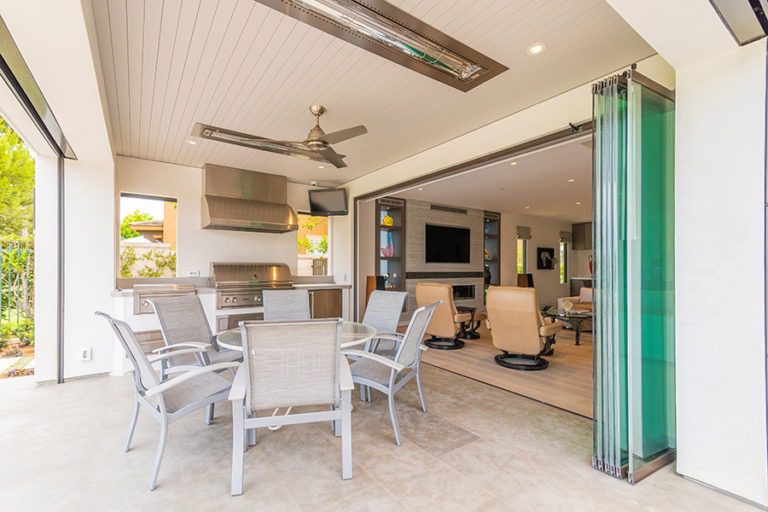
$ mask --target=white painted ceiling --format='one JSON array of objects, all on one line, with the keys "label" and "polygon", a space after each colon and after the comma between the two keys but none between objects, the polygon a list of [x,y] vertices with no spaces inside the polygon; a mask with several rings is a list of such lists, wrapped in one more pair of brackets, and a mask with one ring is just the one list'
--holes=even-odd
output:
[{"label": "white painted ceiling", "polygon": [[[116,154],[193,166],[214,163],[286,175],[293,181],[317,180],[326,185],[343,183],[451,139],[653,54],[653,50],[602,0],[393,0],[393,4],[507,66],[510,70],[465,94],[311,27],[251,0],[91,0],[114,147]],[[192,124],[196,121],[281,140],[303,140],[314,121],[307,108],[317,102],[329,108],[321,123],[327,132],[365,123],[370,133],[334,146],[337,151],[348,156],[346,169],[318,169],[318,163],[211,141],[187,144]],[[547,52],[531,58],[525,48],[538,41],[547,44]]]},{"label": "white painted ceiling", "polygon": [[580,139],[507,160],[470,172],[391,195],[408,199],[416,199],[448,205],[502,212],[510,212],[564,220],[572,222],[586,222],[592,220],[592,150],[590,136],[585,139]]}]

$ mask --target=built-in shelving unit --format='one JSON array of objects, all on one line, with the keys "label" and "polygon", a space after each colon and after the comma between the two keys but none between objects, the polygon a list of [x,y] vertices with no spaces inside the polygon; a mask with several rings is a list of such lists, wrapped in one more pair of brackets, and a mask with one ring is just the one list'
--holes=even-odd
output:
[{"label": "built-in shelving unit", "polygon": [[499,213],[486,211],[484,214],[484,224],[483,228],[484,244],[484,289],[486,289],[491,285],[500,285],[500,264],[501,248],[500,244],[501,224],[501,218]]},{"label": "built-in shelving unit", "polygon": [[405,200],[394,198],[379,198],[376,204],[375,228],[376,234],[376,270],[379,276],[385,276],[385,289],[390,290],[405,291],[405,262],[406,228],[405,219],[406,215]]}]

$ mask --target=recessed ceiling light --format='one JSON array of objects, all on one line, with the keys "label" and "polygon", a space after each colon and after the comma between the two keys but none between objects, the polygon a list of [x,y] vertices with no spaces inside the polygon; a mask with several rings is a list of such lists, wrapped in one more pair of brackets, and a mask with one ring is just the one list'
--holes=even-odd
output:
[{"label": "recessed ceiling light", "polygon": [[511,161],[509,165],[513,166],[517,165],[517,162],[515,161]]},{"label": "recessed ceiling light", "polygon": [[193,140],[186,140],[187,144],[193,145],[197,145],[197,142]]},{"label": "recessed ceiling light", "polygon": [[575,182],[575,179],[573,178],[569,179],[568,178],[568,182],[573,183],[571,182]]},{"label": "recessed ceiling light", "polygon": [[322,165],[318,165],[319,170],[320,169],[324,169],[326,167]]},{"label": "recessed ceiling light", "polygon": [[527,53],[530,55],[537,55],[542,53],[546,50],[547,46],[543,43],[534,43],[527,48]]},{"label": "recessed ceiling light", "polygon": [[583,203],[579,202],[576,202],[576,205],[580,205]]},{"label": "recessed ceiling light", "polygon": [[528,210],[530,209],[530,206],[525,206],[525,209]]},{"label": "recessed ceiling light", "polygon": [[423,191],[423,188],[418,188],[419,191]]}]

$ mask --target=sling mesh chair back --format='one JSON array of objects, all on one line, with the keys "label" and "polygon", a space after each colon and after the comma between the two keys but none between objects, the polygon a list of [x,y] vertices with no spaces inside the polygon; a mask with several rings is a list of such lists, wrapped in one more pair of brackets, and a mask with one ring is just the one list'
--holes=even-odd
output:
[{"label": "sling mesh chair back", "polygon": [[263,312],[265,321],[285,321],[310,320],[309,292],[305,289],[286,289],[284,290],[263,290],[263,296],[264,310]]},{"label": "sling mesh chair back", "polygon": [[[351,478],[351,415],[350,393],[353,387],[347,361],[340,353],[341,320],[320,320],[277,322],[241,322],[241,333],[244,352],[244,364],[236,376],[230,396],[233,408],[233,445],[232,494],[242,494],[244,437],[248,437],[248,444],[255,444],[255,428],[293,424],[332,421],[336,435],[342,437],[342,479]],[[328,407],[327,411],[258,416],[257,412],[286,407],[295,407],[321,404]]]},{"label": "sling mesh chair back", "polygon": [[210,423],[213,403],[227,399],[231,382],[221,376],[216,372],[239,366],[239,362],[224,362],[202,367],[196,366],[179,366],[167,371],[175,376],[169,379],[162,379],[151,365],[158,362],[162,363],[172,356],[200,354],[204,349],[197,347],[174,347],[162,354],[146,355],[130,326],[125,322],[115,319],[104,313],[96,312],[97,315],[106,319],[124,350],[133,369],[134,392],[135,401],[128,434],[125,445],[125,451],[129,451],[139,412],[143,408],[161,427],[159,442],[149,483],[150,491],[155,488],[166,443],[168,425],[184,416],[205,407],[205,422]]},{"label": "sling mesh chair back", "polygon": [[[390,353],[395,351],[403,336],[396,332],[407,295],[407,292],[375,290],[371,295],[367,304],[362,323],[375,328],[377,332],[376,337],[370,341],[365,350],[380,353]],[[385,347],[381,342],[387,342]]]},{"label": "sling mesh chair back", "polygon": [[[426,348],[421,344],[439,301],[419,308],[414,312],[394,358],[389,358],[382,355],[365,351],[353,350],[348,350],[343,353],[357,360],[350,367],[353,380],[357,384],[380,391],[388,396],[388,406],[396,444],[400,446],[401,440],[394,399],[396,393],[415,377],[422,410],[426,412],[427,408],[422,386],[420,370],[421,352]],[[364,398],[370,400],[369,392]]]},{"label": "sling mesh chair back", "polygon": [[202,348],[206,350],[195,355],[185,354],[169,358],[170,365],[205,365],[213,363],[237,361],[241,359],[241,353],[237,351],[219,349],[216,343],[200,299],[197,295],[181,295],[179,296],[157,297],[149,300],[159,319],[162,334],[166,347],[179,346]]}]

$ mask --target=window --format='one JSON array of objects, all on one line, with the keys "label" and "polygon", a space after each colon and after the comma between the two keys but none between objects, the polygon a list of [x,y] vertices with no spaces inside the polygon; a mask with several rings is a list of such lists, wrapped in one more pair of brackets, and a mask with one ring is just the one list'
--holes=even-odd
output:
[{"label": "window", "polygon": [[568,280],[568,246],[567,242],[560,242],[559,267],[560,284],[567,284]]},{"label": "window", "polygon": [[119,277],[124,278],[176,277],[177,247],[177,203],[175,199],[151,197],[132,194],[120,194],[120,239],[119,248],[120,260]]},{"label": "window", "polygon": [[528,240],[524,239],[517,239],[517,274],[523,274],[527,273],[528,266],[527,249],[528,244]]},{"label": "window", "polygon": [[297,251],[298,257],[297,276],[329,275],[329,228],[330,218],[323,216],[313,216],[306,213],[298,213],[298,220],[299,227],[297,239]]}]

